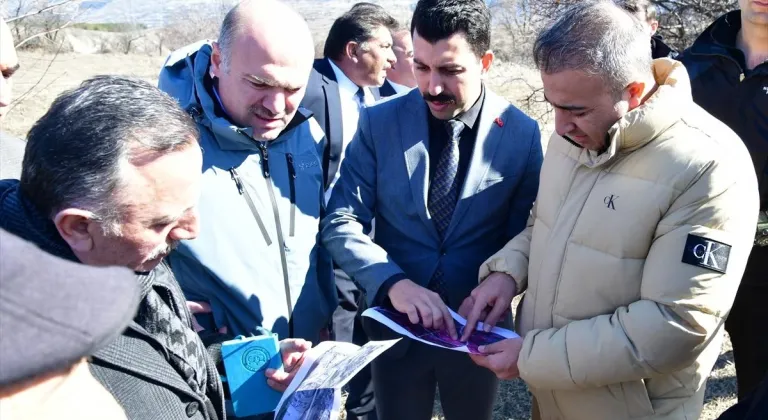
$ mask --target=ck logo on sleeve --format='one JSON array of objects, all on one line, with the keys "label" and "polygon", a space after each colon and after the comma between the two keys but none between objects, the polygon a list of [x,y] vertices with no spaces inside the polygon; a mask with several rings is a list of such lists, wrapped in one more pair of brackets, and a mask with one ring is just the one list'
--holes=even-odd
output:
[{"label": "ck logo on sleeve", "polygon": [[688,234],[686,243],[683,255],[682,262],[688,264],[704,268],[725,274],[727,268],[731,247],[730,245],[692,234]]}]

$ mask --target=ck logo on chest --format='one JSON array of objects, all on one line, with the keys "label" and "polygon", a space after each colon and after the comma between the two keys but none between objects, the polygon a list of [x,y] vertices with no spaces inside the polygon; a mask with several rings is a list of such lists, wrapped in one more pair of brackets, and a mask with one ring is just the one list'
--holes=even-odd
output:
[{"label": "ck logo on chest", "polygon": [[726,273],[731,246],[724,243],[705,238],[697,235],[689,234],[686,243],[683,255],[682,262],[688,264],[704,268],[721,273]]},{"label": "ck logo on chest", "polygon": [[613,194],[610,195],[606,196],[604,199],[604,203],[608,209],[615,210],[616,210],[615,205],[615,203],[618,199],[620,197]]}]

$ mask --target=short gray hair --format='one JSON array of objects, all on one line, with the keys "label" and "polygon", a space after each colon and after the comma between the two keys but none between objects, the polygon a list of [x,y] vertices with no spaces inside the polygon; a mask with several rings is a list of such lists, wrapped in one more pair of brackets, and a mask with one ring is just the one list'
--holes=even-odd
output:
[{"label": "short gray hair", "polygon": [[67,207],[75,207],[92,212],[95,219],[101,221],[105,233],[118,234],[123,212],[123,203],[118,199],[122,185],[122,167],[133,159],[152,159],[155,154],[160,155],[198,145],[199,131],[193,120],[174,99],[146,81],[136,78],[116,76],[97,76],[84,82],[78,87],[63,93],[55,100],[47,112],[33,126],[28,134],[20,185],[22,194],[44,215],[50,217]]},{"label": "short gray hair", "polygon": [[242,27],[242,20],[239,9],[242,3],[239,3],[230,10],[226,15],[222,23],[217,43],[221,57],[223,71],[228,73],[230,64],[232,47],[235,39]]},{"label": "short gray hair", "polygon": [[608,89],[617,96],[632,81],[644,79],[652,73],[652,60],[649,36],[641,21],[635,17],[608,0],[586,0],[577,3],[566,10],[552,23],[541,31],[534,44],[533,51],[534,60],[539,70],[548,75],[569,70],[583,71],[588,74],[600,77],[608,84]]}]

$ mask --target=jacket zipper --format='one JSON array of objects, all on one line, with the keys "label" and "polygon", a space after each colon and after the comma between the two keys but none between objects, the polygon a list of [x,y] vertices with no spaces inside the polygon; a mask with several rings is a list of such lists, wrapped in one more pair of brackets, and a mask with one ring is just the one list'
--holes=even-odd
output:
[{"label": "jacket zipper", "polygon": [[290,195],[290,201],[291,205],[290,214],[290,231],[289,236],[293,238],[295,231],[295,220],[296,200],[295,181],[296,177],[296,173],[294,165],[294,160],[292,154],[288,153],[287,152],[286,157],[288,168],[289,175]]},{"label": "jacket zipper", "polygon": [[[289,319],[292,319],[292,303],[287,265],[287,260],[283,235],[280,221],[278,208],[272,184],[269,166],[269,157],[267,148],[265,142],[258,142],[258,146],[262,159],[262,169],[269,193],[275,219],[278,243],[280,253],[283,276]],[[293,332],[292,323],[289,323],[289,336],[293,338]]]},{"label": "jacket zipper", "polygon": [[244,186],[242,182],[236,169],[233,167],[229,169],[232,179],[235,183],[237,187],[239,194],[244,197],[255,219],[264,238],[267,245],[271,245],[272,241],[260,216],[257,209],[252,200],[247,190]]}]

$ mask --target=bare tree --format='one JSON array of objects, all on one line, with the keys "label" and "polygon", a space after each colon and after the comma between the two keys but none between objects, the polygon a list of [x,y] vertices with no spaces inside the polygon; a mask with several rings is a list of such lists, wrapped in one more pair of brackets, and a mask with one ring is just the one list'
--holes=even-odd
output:
[{"label": "bare tree", "polygon": [[119,34],[117,41],[120,51],[125,54],[130,54],[134,50],[135,42],[140,39],[144,38],[145,34],[139,31],[127,31]]},{"label": "bare tree", "polygon": [[164,54],[164,48],[170,50],[174,50],[197,41],[208,39],[217,39],[219,28],[229,8],[227,4],[220,2],[207,9],[188,9],[181,12],[177,11],[168,14],[169,18],[166,22],[165,26],[157,32],[157,36],[159,44],[158,50],[161,55]]},{"label": "bare tree", "polygon": [[59,31],[73,23],[79,13],[79,7],[82,0],[63,0],[53,3],[46,0],[11,0],[2,2],[2,7],[11,13],[6,21],[10,26],[13,34],[16,48],[35,48],[51,46],[58,50],[62,47],[56,43]]},{"label": "bare tree", "polygon": [[[656,7],[659,14],[660,27],[659,32],[669,44],[680,50],[687,48],[704,29],[718,17],[738,7],[738,0],[650,0]],[[580,0],[533,0],[529,1],[517,0],[497,0],[502,3],[526,3],[527,9],[517,6],[514,10],[518,12],[525,11],[530,14],[548,19],[556,17],[562,9],[579,1]],[[613,0],[620,4],[622,0]]]},{"label": "bare tree", "polygon": [[531,48],[537,32],[545,20],[543,16],[537,13],[538,9],[536,5],[540,0],[490,0],[489,5],[494,25],[493,40],[493,47],[496,54],[501,60],[528,64],[531,57]]},{"label": "bare tree", "polygon": [[687,48],[703,30],[721,15],[738,8],[738,0],[653,0],[660,14],[660,32],[670,44],[681,50]]}]

